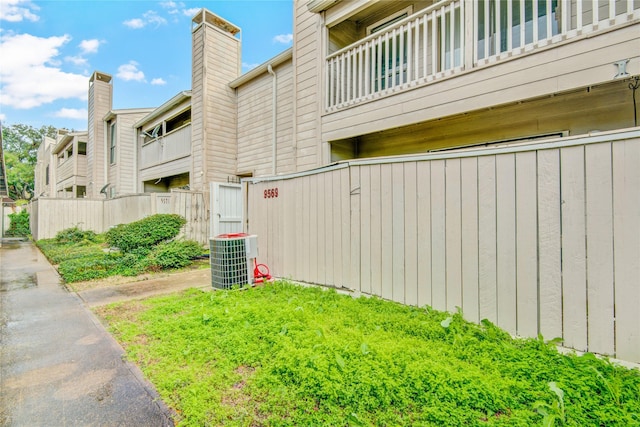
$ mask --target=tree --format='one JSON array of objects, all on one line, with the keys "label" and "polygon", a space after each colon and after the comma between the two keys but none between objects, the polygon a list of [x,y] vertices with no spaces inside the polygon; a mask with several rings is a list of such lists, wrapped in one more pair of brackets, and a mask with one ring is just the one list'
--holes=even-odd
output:
[{"label": "tree", "polygon": [[14,200],[31,198],[33,194],[34,184],[34,172],[37,161],[37,150],[45,135],[55,139],[58,130],[52,126],[42,126],[39,130],[31,126],[22,124],[16,124],[5,127],[2,127],[2,139],[9,195]]}]

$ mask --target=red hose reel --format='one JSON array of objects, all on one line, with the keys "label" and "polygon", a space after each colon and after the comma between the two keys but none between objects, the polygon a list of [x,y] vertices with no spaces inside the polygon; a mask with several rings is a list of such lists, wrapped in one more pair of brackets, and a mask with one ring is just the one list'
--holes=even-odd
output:
[{"label": "red hose reel", "polygon": [[254,283],[263,283],[271,279],[270,270],[266,264],[258,264],[256,259],[254,259]]}]

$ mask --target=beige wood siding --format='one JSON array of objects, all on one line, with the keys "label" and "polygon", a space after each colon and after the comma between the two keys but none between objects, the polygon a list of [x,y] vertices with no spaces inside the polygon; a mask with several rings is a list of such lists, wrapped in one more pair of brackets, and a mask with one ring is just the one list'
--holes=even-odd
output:
[{"label": "beige wood siding", "polygon": [[[251,81],[237,88],[238,152],[238,173],[251,173],[255,176],[273,175],[272,159],[273,133],[273,76],[266,72]],[[286,173],[295,171],[295,166],[293,146],[293,120],[292,65],[290,61],[274,68],[277,82],[276,137],[277,144],[276,157],[276,173]]]},{"label": "beige wood siding", "polygon": [[297,170],[305,170],[318,166],[322,163],[321,152],[321,142],[319,128],[319,118],[322,95],[321,74],[321,64],[323,53],[321,46],[321,36],[323,29],[320,15],[309,12],[307,8],[307,0],[295,0],[294,5],[294,42],[293,46],[294,68],[294,88],[295,122],[296,158]]},{"label": "beige wood siding", "polygon": [[117,120],[118,124],[117,129],[117,157],[116,174],[113,178],[117,186],[117,194],[128,194],[136,192],[136,184],[135,179],[137,166],[135,162],[136,157],[135,152],[137,148],[136,134],[133,125],[147,114],[147,112],[140,112],[136,113],[122,113],[117,115]]},{"label": "beige wood siding", "polygon": [[[633,130],[588,137],[495,149],[431,155],[404,159],[354,161],[294,176],[248,182],[247,231],[258,236],[260,258],[276,276],[350,289],[407,304],[429,305],[438,310],[454,311],[458,306],[470,321],[490,320],[514,335],[536,337],[539,333],[548,339],[559,337],[569,346],[640,363],[640,336],[637,311],[640,301],[640,196],[640,132]],[[264,198],[265,190],[278,188],[278,197]]]},{"label": "beige wood siding", "polygon": [[[106,184],[105,179],[105,169],[107,162],[107,158],[105,158],[105,135],[103,117],[111,110],[113,89],[110,76],[99,73],[94,73],[90,82],[88,98],[88,130],[87,153],[87,179],[88,183],[87,190],[87,197],[98,197],[100,189]],[[101,80],[102,76],[106,76],[107,80]]]},{"label": "beige wood siding", "polygon": [[227,84],[239,76],[240,66],[240,41],[229,33],[204,22],[193,31],[192,104],[192,188],[204,190],[209,181],[226,181],[229,176],[236,176],[236,108],[235,91]]}]

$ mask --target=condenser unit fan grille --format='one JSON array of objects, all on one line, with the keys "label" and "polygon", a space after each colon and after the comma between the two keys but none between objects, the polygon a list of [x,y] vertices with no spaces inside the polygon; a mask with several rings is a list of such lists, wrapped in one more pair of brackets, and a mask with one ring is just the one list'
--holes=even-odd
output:
[{"label": "condenser unit fan grille", "polygon": [[247,240],[244,238],[215,238],[210,241],[210,255],[212,286],[218,289],[230,289],[235,286],[243,286],[252,282],[253,277],[250,277],[250,260],[247,253]]}]

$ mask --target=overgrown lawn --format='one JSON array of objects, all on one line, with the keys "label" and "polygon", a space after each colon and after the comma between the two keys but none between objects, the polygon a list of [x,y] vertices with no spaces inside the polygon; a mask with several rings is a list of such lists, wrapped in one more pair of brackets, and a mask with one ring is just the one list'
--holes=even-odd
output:
[{"label": "overgrown lawn", "polygon": [[591,356],[560,355],[553,345],[534,339],[515,339],[486,321],[480,326],[463,321],[462,316],[404,306],[375,298],[354,298],[331,291],[280,282],[241,291],[202,292],[194,289],[182,294],[114,305],[98,309],[133,362],[137,363],[168,405],[176,411],[178,424],[184,426],[315,426],[405,425],[410,426],[530,426],[534,425],[599,426],[640,426],[640,372],[619,367]]}]

